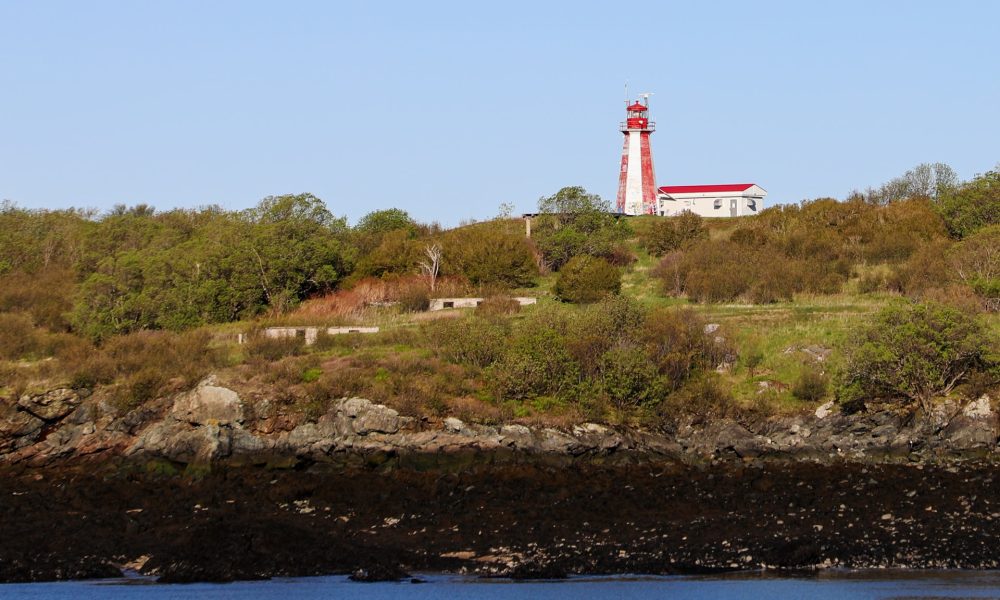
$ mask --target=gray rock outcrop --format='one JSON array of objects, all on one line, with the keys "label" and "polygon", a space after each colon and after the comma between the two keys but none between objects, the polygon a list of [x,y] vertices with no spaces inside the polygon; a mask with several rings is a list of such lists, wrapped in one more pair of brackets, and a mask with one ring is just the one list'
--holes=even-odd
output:
[{"label": "gray rock outcrop", "polygon": [[18,399],[18,404],[23,410],[40,419],[47,421],[54,421],[65,417],[79,406],[81,402],[81,394],[74,390],[66,388],[60,388],[38,394],[24,394]]},{"label": "gray rock outcrop", "polygon": [[174,419],[196,425],[210,425],[229,426],[244,422],[244,408],[237,393],[227,388],[215,385],[214,380],[210,378],[202,382],[191,391],[178,396],[174,403],[170,414]]},{"label": "gray rock outcrop", "polygon": [[254,409],[245,404],[237,392],[209,377],[190,391],[153,402],[124,414],[85,394],[62,388],[43,393],[21,395],[17,402],[0,407],[0,461],[37,463],[109,452],[129,457],[158,457],[185,464],[222,461],[287,464],[296,460],[333,461],[353,456],[368,461],[400,456],[478,454],[486,456],[499,452],[560,457],[569,461],[581,457],[624,457],[637,454],[691,462],[726,460],[788,459],[869,461],[999,457],[1000,418],[986,395],[966,405],[943,405],[932,416],[916,418],[898,410],[849,415],[841,414],[833,403],[824,404],[811,413],[750,420],[715,419],[703,422],[682,422],[669,432],[583,423],[568,427],[530,427],[519,423],[494,426],[469,423],[452,416],[439,420],[404,417],[392,408],[360,398],[344,398],[330,403],[327,412],[309,421],[281,412],[281,402],[258,398]]}]

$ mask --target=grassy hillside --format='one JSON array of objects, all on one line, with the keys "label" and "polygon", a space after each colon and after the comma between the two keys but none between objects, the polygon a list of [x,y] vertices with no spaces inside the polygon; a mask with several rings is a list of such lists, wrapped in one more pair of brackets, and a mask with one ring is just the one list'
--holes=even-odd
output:
[{"label": "grassy hillside", "polygon": [[[351,228],[311,195],[268,198],[253,210],[233,214],[217,208],[161,213],[140,205],[100,216],[76,211],[28,211],[4,204],[0,219],[0,399],[11,404],[22,393],[65,386],[96,390],[113,410],[127,411],[192,385],[211,371],[267,409],[317,417],[332,399],[358,394],[416,416],[454,414],[484,423],[517,420],[562,424],[584,420],[666,425],[680,418],[740,417],[806,410],[844,394],[909,406],[929,394],[961,400],[995,389],[1000,377],[1000,335],[999,178],[990,173],[932,198],[821,200],[769,209],[751,218],[702,220],[692,216],[615,218],[599,198],[569,187],[543,202],[552,214],[534,219],[532,239],[526,239],[521,219],[499,219],[448,230],[413,222],[402,210],[376,211]],[[856,352],[865,344],[887,344],[869,324],[921,318],[932,324],[891,341],[924,362],[905,366],[930,386],[918,393],[858,363],[886,356]],[[616,278],[600,303],[581,305],[566,302],[566,275],[579,257],[610,266]],[[378,335],[321,336],[315,347],[259,335],[269,325],[378,325]],[[425,312],[432,296],[477,296],[491,299],[479,309]],[[537,296],[538,305],[517,308],[510,296]],[[433,269],[428,251],[440,247],[442,258]],[[955,336],[931,340],[934,327]],[[247,345],[235,343],[239,333],[250,336]]]}]

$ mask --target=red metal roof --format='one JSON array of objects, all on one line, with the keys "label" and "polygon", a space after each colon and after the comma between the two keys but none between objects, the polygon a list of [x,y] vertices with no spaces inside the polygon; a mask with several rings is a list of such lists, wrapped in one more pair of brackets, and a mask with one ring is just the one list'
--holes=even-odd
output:
[{"label": "red metal roof", "polygon": [[648,110],[648,107],[638,102],[637,102],[627,107],[627,111],[644,111]]},{"label": "red metal roof", "polygon": [[739,184],[723,184],[701,185],[667,186],[663,186],[658,188],[661,193],[670,194],[699,193],[724,192],[741,192],[746,190],[755,185],[754,183],[743,183]]}]

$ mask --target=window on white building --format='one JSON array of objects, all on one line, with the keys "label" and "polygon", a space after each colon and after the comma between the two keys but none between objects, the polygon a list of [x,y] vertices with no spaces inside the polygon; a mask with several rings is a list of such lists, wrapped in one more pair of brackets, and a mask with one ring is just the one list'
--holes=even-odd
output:
[{"label": "window on white building", "polygon": [[716,199],[714,202],[714,208],[716,209],[720,209],[722,206],[722,200],[720,199]]}]

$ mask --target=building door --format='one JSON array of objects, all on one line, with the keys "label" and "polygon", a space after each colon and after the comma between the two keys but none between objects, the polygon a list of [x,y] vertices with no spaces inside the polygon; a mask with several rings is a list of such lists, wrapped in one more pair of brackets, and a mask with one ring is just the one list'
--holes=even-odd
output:
[{"label": "building door", "polygon": [[730,217],[736,217],[738,208],[737,204],[739,199],[734,198],[730,200]]}]

